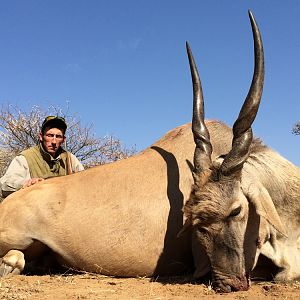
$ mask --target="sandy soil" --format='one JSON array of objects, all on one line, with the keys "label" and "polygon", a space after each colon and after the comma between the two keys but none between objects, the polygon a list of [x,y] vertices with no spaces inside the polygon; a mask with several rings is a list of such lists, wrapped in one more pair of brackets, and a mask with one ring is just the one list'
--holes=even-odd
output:
[{"label": "sandy soil", "polygon": [[192,283],[185,278],[180,277],[152,280],[148,278],[113,278],[100,275],[83,274],[81,275],[27,276],[22,275],[4,278],[0,279],[0,299],[43,299],[48,300],[77,299],[178,299],[240,299],[300,299],[300,283],[281,284],[277,284],[270,282],[253,283],[249,291],[238,292],[226,294],[220,294],[216,293],[207,285]]}]

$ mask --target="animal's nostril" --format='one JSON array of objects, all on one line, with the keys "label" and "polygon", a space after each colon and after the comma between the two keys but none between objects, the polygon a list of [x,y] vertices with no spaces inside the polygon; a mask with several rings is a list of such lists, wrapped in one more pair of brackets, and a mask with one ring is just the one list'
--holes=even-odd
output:
[{"label": "animal's nostril", "polygon": [[246,277],[239,280],[239,281],[234,283],[232,286],[234,291],[244,291],[248,290],[250,285],[249,286],[249,281]]}]

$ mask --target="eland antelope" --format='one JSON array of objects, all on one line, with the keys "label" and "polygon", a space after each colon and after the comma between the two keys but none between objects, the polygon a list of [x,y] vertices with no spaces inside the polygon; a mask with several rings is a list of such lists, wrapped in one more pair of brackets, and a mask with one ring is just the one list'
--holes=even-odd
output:
[{"label": "eland antelope", "polygon": [[66,176],[50,179],[14,193],[6,198],[0,205],[0,237],[1,275],[18,274],[24,270],[25,263],[36,260],[50,250],[60,264],[79,270],[117,276],[148,276],[178,274],[193,269],[197,278],[211,271],[214,286],[221,291],[248,290],[250,272],[255,268],[260,253],[281,269],[275,277],[279,280],[291,280],[300,277],[300,258],[298,250],[300,198],[300,170],[258,140],[253,139],[251,125],[255,118],[261,98],[264,74],[264,63],[262,43],[259,30],[251,13],[249,13],[254,38],[255,66],[251,87],[233,129],[219,121],[204,121],[203,97],[199,76],[189,47],[187,46],[193,82],[194,98],[193,122],[172,130],[150,147],[133,157]]}]

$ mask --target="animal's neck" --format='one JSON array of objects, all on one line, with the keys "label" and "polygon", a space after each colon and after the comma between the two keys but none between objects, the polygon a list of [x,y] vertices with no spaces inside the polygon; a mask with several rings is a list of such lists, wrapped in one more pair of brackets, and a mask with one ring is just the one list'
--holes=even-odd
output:
[{"label": "animal's neck", "polygon": [[287,221],[294,216],[299,216],[300,210],[300,169],[282,157],[277,153],[267,148],[251,154],[244,167],[245,171],[249,176],[253,176],[254,181],[259,181],[268,191],[276,208],[283,218],[287,217]]}]

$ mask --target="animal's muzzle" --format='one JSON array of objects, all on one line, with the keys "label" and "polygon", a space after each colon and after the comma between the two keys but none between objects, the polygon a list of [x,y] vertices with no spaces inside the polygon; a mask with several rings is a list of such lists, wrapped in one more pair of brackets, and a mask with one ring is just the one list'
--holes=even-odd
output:
[{"label": "animal's muzzle", "polygon": [[238,276],[228,275],[218,273],[213,275],[213,285],[214,289],[218,292],[228,292],[241,291],[245,291],[249,289],[250,285],[250,275],[246,274],[242,276]]}]

